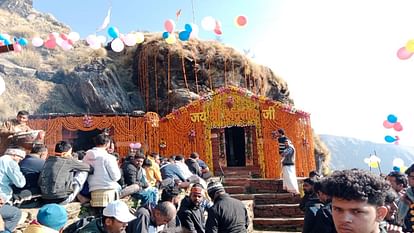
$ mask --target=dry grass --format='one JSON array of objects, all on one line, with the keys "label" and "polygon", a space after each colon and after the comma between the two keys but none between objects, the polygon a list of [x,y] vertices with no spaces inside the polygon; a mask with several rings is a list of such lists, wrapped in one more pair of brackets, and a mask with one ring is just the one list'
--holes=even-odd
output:
[{"label": "dry grass", "polygon": [[24,67],[32,68],[36,69],[40,69],[43,62],[43,58],[40,53],[37,52],[30,49],[25,49],[18,53],[15,53],[7,54],[8,59],[17,65]]}]

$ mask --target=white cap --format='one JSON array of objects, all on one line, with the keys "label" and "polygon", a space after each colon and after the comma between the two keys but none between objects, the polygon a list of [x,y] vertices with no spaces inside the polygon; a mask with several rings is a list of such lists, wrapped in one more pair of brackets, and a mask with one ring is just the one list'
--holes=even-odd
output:
[{"label": "white cap", "polygon": [[120,200],[117,200],[110,203],[105,207],[103,211],[103,215],[107,217],[113,217],[119,221],[125,223],[127,223],[135,219],[136,219],[136,217],[130,213],[128,206],[124,202]]}]

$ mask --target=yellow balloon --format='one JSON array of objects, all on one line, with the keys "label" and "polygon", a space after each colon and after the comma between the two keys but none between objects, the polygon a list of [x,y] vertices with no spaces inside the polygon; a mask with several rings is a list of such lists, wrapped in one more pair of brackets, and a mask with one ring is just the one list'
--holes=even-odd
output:
[{"label": "yellow balloon", "polygon": [[400,168],[400,172],[403,173],[407,170],[407,167],[405,166],[401,166]]},{"label": "yellow balloon", "polygon": [[143,42],[144,42],[144,38],[145,40],[144,35],[142,32],[137,32],[136,34],[137,40],[137,44],[139,44]]},{"label": "yellow balloon", "polygon": [[376,162],[370,162],[369,165],[371,168],[378,168],[379,166],[379,162],[375,161]]},{"label": "yellow balloon", "polygon": [[414,39],[410,39],[412,40],[408,40],[405,47],[407,48],[405,49],[409,52],[414,52]]},{"label": "yellow balloon", "polygon": [[176,41],[176,37],[174,35],[170,34],[170,36],[164,40],[169,44],[174,44]]}]

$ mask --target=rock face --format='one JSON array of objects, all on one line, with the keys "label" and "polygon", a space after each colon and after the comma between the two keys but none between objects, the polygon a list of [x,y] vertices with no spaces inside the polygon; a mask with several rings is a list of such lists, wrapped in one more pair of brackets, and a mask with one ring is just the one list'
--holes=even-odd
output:
[{"label": "rock face", "polygon": [[26,17],[31,13],[33,12],[33,0],[0,0],[0,8],[6,10],[17,13],[18,14],[24,17]]},{"label": "rock face", "polygon": [[293,103],[289,96],[289,92],[285,81],[276,76],[269,68],[256,64],[248,58],[234,49],[226,46],[218,42],[212,41],[205,42],[196,40],[192,40],[188,42],[178,42],[174,45],[169,45],[158,35],[151,38],[146,41],[138,47],[135,53],[133,66],[134,72],[133,80],[136,84],[147,110],[158,112],[162,115],[171,112],[173,108],[178,108],[187,104],[202,95],[224,86],[232,85],[245,88],[256,94],[264,95],[275,100],[287,103]]},{"label": "rock face", "polygon": [[98,60],[88,64],[82,65],[75,68],[74,71],[70,72],[66,75],[62,73],[62,77],[58,77],[67,88],[73,99],[78,107],[87,111],[85,112],[102,113],[118,113],[131,112],[134,104],[136,108],[139,103],[131,103],[127,93],[121,86],[119,78],[117,73],[112,66],[108,65],[105,60]]}]

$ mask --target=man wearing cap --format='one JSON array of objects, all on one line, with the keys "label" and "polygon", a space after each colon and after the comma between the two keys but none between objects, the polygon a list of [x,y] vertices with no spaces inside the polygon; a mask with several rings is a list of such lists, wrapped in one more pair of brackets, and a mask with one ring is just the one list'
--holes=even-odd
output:
[{"label": "man wearing cap", "polygon": [[40,232],[49,233],[57,233],[62,231],[68,219],[67,212],[63,206],[56,204],[47,204],[40,208],[37,215],[37,221],[33,221],[24,231],[23,233],[36,233]]},{"label": "man wearing cap", "polygon": [[205,220],[204,213],[205,211],[202,205],[201,205],[204,199],[204,190],[201,184],[197,183],[192,186],[190,191],[190,195],[184,198],[181,203],[179,210],[177,214],[180,220],[182,227],[192,233],[205,233]]},{"label": "man wearing cap", "polygon": [[120,200],[116,200],[109,203],[103,210],[103,216],[94,220],[81,229],[80,229],[79,233],[120,233],[124,232],[129,222],[137,218],[131,214],[128,207],[124,202]]},{"label": "man wearing cap", "polygon": [[11,200],[13,192],[12,185],[17,186],[15,187],[22,188],[27,183],[24,176],[20,170],[18,163],[26,157],[26,153],[23,149],[19,148],[8,148],[2,157],[0,157],[0,196],[5,202],[9,202]]},{"label": "man wearing cap", "polygon": [[219,182],[213,182],[209,184],[207,190],[209,197],[214,201],[214,205],[208,209],[208,216],[205,229],[206,229],[205,233],[247,233],[247,230],[249,222],[247,210],[242,202],[229,196],[225,191],[223,185]]}]

